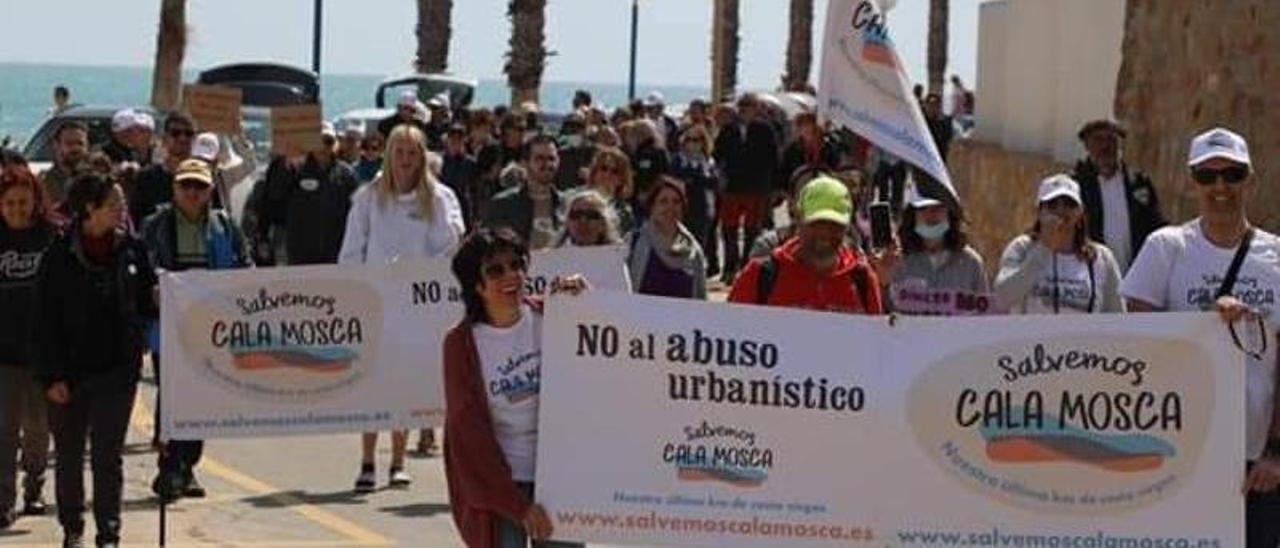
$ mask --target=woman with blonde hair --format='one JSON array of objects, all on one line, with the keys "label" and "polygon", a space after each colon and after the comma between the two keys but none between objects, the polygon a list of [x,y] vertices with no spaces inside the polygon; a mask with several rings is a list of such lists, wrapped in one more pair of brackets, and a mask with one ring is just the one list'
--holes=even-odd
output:
[{"label": "woman with blonde hair", "polygon": [[603,194],[593,189],[579,189],[566,200],[567,208],[565,215],[566,221],[566,228],[558,239],[557,247],[583,247],[616,244],[622,241],[618,228],[618,220],[616,211],[609,204]]},{"label": "woman with blonde hair", "polygon": [[[388,136],[384,168],[381,176],[357,190],[353,197],[339,259],[339,264],[388,264],[404,259],[445,255],[454,248],[465,231],[460,203],[452,190],[438,180],[431,167],[425,134],[414,125],[399,125]],[[362,440],[362,466],[354,489],[361,493],[372,492],[376,482],[374,458],[377,432],[364,434]],[[403,470],[408,431],[395,431],[392,435],[392,457],[389,485],[396,488],[406,487],[413,479]]]},{"label": "woman with blonde hair", "polygon": [[633,186],[633,173],[630,159],[621,149],[614,147],[602,147],[595,155],[589,167],[586,179],[588,188],[600,192],[608,201],[618,216],[618,228],[621,234],[626,234],[635,228],[635,218],[628,201],[631,197]]}]

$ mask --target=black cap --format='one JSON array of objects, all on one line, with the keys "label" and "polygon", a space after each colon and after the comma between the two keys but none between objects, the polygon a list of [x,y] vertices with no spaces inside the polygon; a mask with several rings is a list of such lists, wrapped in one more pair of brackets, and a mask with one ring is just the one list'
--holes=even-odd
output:
[{"label": "black cap", "polygon": [[1098,119],[1086,123],[1079,131],[1077,135],[1081,141],[1085,141],[1090,134],[1096,131],[1103,130],[1109,130],[1121,138],[1127,138],[1127,133],[1123,127],[1116,121],[1109,119]]}]

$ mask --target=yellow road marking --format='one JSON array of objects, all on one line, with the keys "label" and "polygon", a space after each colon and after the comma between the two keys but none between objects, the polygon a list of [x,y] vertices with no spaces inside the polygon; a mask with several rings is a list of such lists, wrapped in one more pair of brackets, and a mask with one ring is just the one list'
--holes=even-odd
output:
[{"label": "yellow road marking", "polygon": [[[206,454],[201,460],[200,469],[255,495],[265,496],[307,519],[346,538],[349,542],[313,541],[276,541],[248,543],[235,543],[217,542],[221,545],[248,546],[310,547],[315,546],[350,546],[350,542],[362,546],[391,546],[392,541],[349,520],[283,492],[278,488],[250,476],[212,458]],[[155,425],[152,414],[139,393],[131,418],[131,424],[150,438]]]}]

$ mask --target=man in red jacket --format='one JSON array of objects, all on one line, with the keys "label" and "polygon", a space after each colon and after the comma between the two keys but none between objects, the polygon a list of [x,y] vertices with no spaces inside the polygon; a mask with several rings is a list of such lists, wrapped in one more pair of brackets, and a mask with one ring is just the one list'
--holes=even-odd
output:
[{"label": "man in red jacket", "polygon": [[878,280],[873,270],[858,252],[844,244],[844,235],[852,217],[852,199],[848,189],[842,182],[827,176],[820,176],[806,184],[800,194],[800,226],[796,236],[779,247],[769,257],[751,262],[734,283],[729,298],[729,302],[758,304],[857,314],[879,314],[883,312]]}]

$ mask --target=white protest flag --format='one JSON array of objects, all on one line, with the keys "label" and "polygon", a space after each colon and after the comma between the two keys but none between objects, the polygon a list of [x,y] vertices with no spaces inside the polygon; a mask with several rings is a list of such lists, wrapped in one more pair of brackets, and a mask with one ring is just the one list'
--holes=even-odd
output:
[{"label": "white protest flag", "polygon": [[818,89],[819,111],[826,119],[848,128],[887,152],[919,168],[932,177],[958,206],[959,201],[946,168],[928,129],[918,103],[910,92],[910,82],[890,37],[886,22],[877,3],[871,0],[830,0],[825,27],[821,72]]}]

